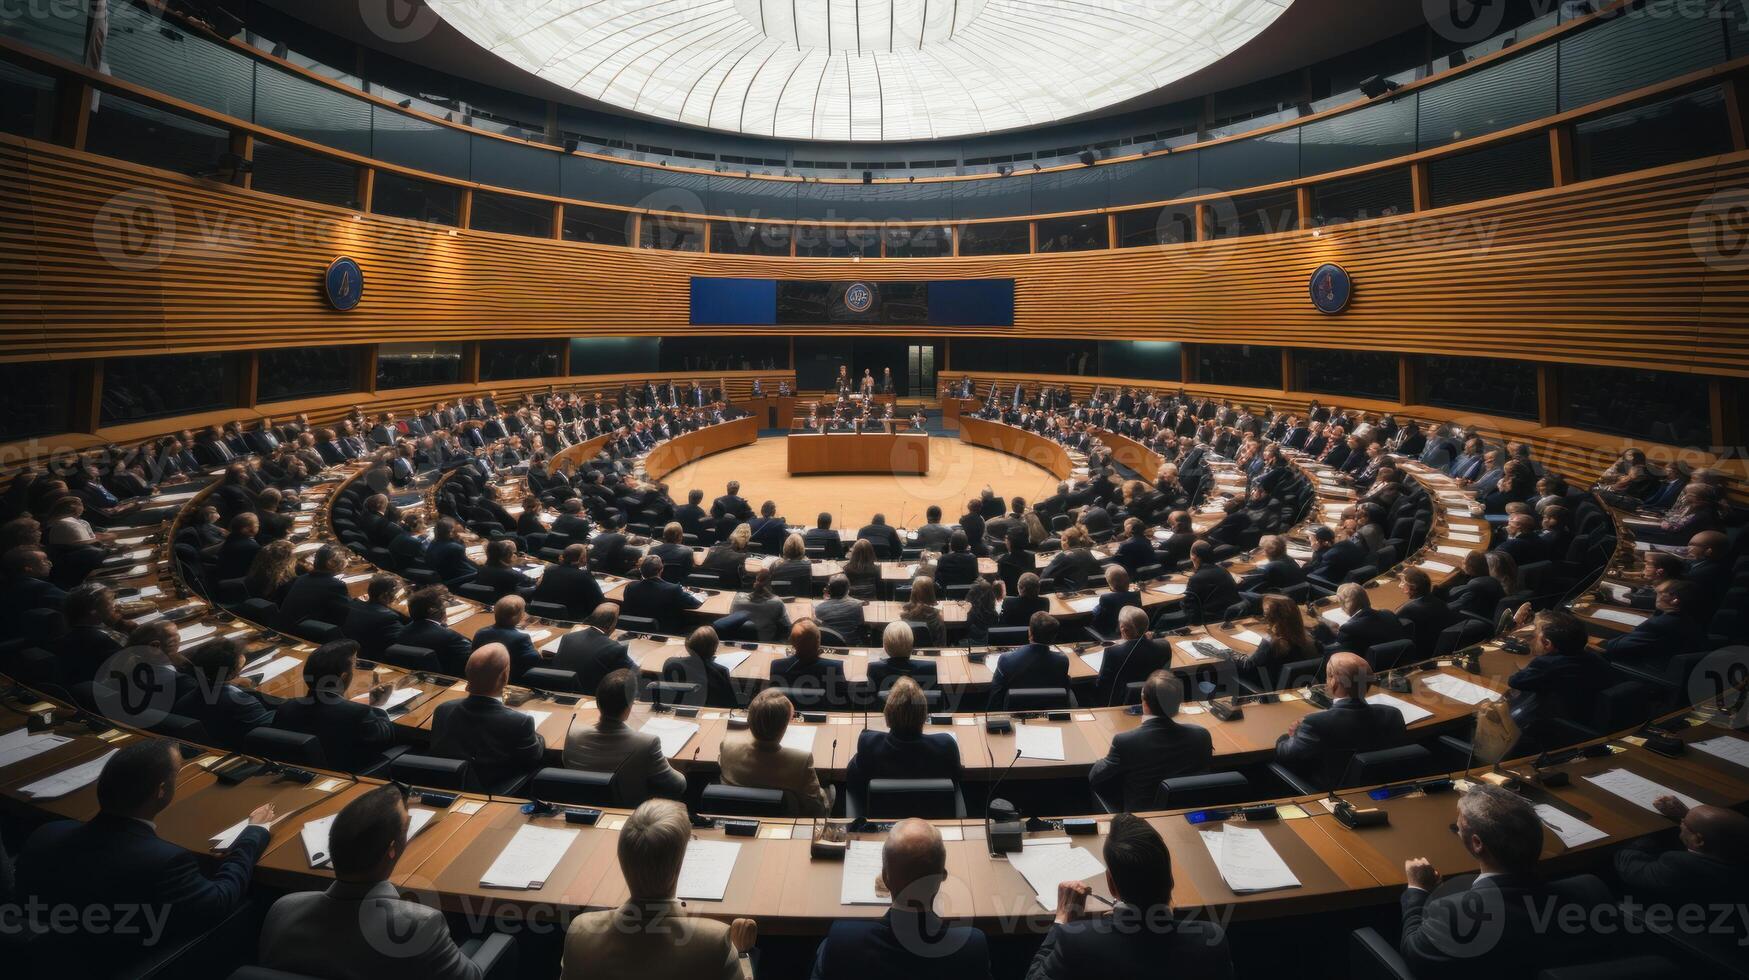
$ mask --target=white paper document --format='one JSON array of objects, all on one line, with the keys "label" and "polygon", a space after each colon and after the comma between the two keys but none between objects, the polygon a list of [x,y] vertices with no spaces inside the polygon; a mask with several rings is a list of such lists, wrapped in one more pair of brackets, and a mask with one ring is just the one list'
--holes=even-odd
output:
[{"label": "white paper document", "polygon": [[27,728],[20,728],[0,736],[0,768],[12,765],[48,751],[72,741],[70,737],[48,733],[31,734]]},{"label": "white paper document", "polygon": [[1729,736],[1721,736],[1711,739],[1690,743],[1692,748],[1742,767],[1749,768],[1749,741]]},{"label": "white paper document", "polygon": [[1537,815],[1547,827],[1556,834],[1566,847],[1573,848],[1602,839],[1607,838],[1607,834],[1575,817],[1546,804],[1537,804],[1534,808]]},{"label": "white paper document", "polygon": [[290,655],[276,657],[257,667],[253,667],[246,665],[243,671],[244,676],[254,676],[258,677],[257,684],[264,684],[291,670],[302,666],[303,661],[298,657]]},{"label": "white paper document", "polygon": [[1632,627],[1637,627],[1649,618],[1649,614],[1615,609],[1596,609],[1591,614],[1594,619],[1612,622]]},{"label": "white paper document", "polygon": [[1187,591],[1187,583],[1168,583],[1155,587],[1153,590],[1163,595],[1176,597],[1185,595]]},{"label": "white paper document", "polygon": [[212,848],[219,851],[228,850],[248,825],[248,820],[245,818],[213,836],[210,841]]},{"label": "white paper document", "polygon": [[1422,562],[1417,566],[1430,574],[1448,574],[1456,571],[1455,566],[1441,562],[1428,560]]},{"label": "white paper document", "polygon": [[1385,693],[1373,693],[1366,698],[1367,702],[1374,705],[1384,705],[1397,709],[1402,716],[1405,724],[1412,724],[1418,721],[1432,716],[1433,712]]},{"label": "white paper document", "polygon": [[1334,628],[1338,628],[1346,623],[1352,617],[1347,612],[1338,607],[1334,607],[1323,612],[1320,618]]},{"label": "white paper document", "polygon": [[1434,549],[1437,553],[1460,558],[1466,558],[1472,549],[1457,546],[1445,545],[1441,545]]},{"label": "white paper document", "polygon": [[1097,650],[1081,654],[1081,657],[1088,667],[1097,673],[1102,668],[1105,655],[1105,650]]},{"label": "white paper document", "polygon": [[535,889],[543,885],[580,832],[574,829],[541,827],[530,824],[520,828],[481,878],[480,886],[517,889]]},{"label": "white paper document", "polygon": [[1020,724],[1014,728],[1016,746],[1020,751],[1021,756],[1033,759],[1063,761],[1065,757],[1061,728],[1044,725]]},{"label": "white paper document", "polygon": [[[422,692],[418,687],[405,687],[392,690],[387,699],[380,707],[386,712],[392,712],[419,696]],[[359,703],[368,703],[370,695],[366,692],[351,699]]]},{"label": "white paper document", "polygon": [[120,749],[114,749],[99,757],[40,779],[20,788],[22,794],[31,799],[53,799],[68,795],[96,782],[103,767]]},{"label": "white paper document", "polygon": [[214,634],[217,630],[216,626],[207,624],[198,623],[180,628],[178,632],[180,641],[185,643],[203,638]]},{"label": "white paper document", "polygon": [[881,893],[877,881],[882,869],[883,842],[878,840],[851,840],[844,859],[840,896],[840,905],[860,905],[887,906],[891,898]]},{"label": "white paper document", "polygon": [[1244,828],[1229,824],[1219,831],[1201,831],[1201,837],[1225,883],[1235,894],[1243,894],[1300,887],[1299,881],[1270,843],[1263,831]]},{"label": "white paper document", "polygon": [[1080,613],[1089,613],[1097,609],[1100,597],[1096,595],[1072,599],[1067,603],[1071,610]]},{"label": "white paper document", "polygon": [[538,729],[553,713],[549,711],[543,711],[524,709],[519,708],[518,711],[534,719],[535,727]]},{"label": "white paper document", "polygon": [[751,656],[751,651],[727,651],[717,653],[714,658],[715,662],[721,665],[731,673]]},{"label": "white paper document", "polygon": [[799,750],[811,755],[813,751],[817,729],[813,726],[792,724],[786,730],[780,741],[782,746]]},{"label": "white paper document", "polygon": [[1425,676],[1422,682],[1425,687],[1444,697],[1469,705],[1476,705],[1499,700],[1501,695],[1486,687],[1450,675],[1437,673]]},{"label": "white paper document", "polygon": [[657,717],[646,720],[639,730],[644,733],[656,735],[660,741],[663,754],[669,758],[678,757],[686,744],[701,728],[698,724],[679,719]]},{"label": "white paper document", "polygon": [[688,846],[679,874],[676,896],[684,900],[723,901],[741,844],[733,841],[693,840]]},{"label": "white paper document", "polygon": [[1673,796],[1689,807],[1700,806],[1700,801],[1653,782],[1625,769],[1612,769],[1596,775],[1582,777],[1587,781],[1610,793],[1650,811],[1657,812],[1652,801],[1663,796]]},{"label": "white paper document", "polygon": [[1048,911],[1055,912],[1058,886],[1063,881],[1080,880],[1103,874],[1106,868],[1092,852],[1059,839],[1035,843],[1027,840],[1021,851],[1009,854],[1009,861],[1033,889],[1040,905]]},{"label": "white paper document", "polygon": [[[309,821],[300,828],[300,837],[312,868],[331,867],[331,856],[328,852],[330,831],[337,815],[332,814]],[[408,840],[415,838],[437,815],[435,810],[415,807],[408,810],[409,815]]]},{"label": "white paper document", "polygon": [[1247,629],[1231,634],[1231,639],[1237,642],[1251,645],[1255,647],[1261,644],[1265,640],[1263,636],[1250,629]]}]

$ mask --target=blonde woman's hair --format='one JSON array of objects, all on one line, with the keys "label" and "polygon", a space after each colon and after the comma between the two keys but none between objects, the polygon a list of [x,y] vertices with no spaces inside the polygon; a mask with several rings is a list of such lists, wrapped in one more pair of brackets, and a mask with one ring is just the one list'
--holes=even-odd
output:
[{"label": "blonde woman's hair", "polygon": [[913,652],[915,639],[913,631],[905,621],[895,621],[888,624],[882,634],[882,646],[889,659],[908,660]]}]

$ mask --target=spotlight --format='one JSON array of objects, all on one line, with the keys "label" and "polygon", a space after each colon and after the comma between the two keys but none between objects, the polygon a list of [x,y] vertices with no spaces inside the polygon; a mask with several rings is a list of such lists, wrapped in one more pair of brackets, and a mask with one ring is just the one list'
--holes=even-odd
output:
[{"label": "spotlight", "polygon": [[1082,164],[1086,166],[1094,166],[1098,158],[1092,150],[1083,150],[1079,155],[1079,159]]},{"label": "spotlight", "polygon": [[398,104],[399,108],[404,109],[410,109],[412,105],[412,98],[402,100]]},{"label": "spotlight", "polygon": [[916,175],[909,175],[907,182],[910,183],[915,183],[916,179]]},{"label": "spotlight", "polygon": [[567,154],[573,154],[577,152],[579,145],[579,141],[575,139],[567,139],[564,143],[564,152]]},{"label": "spotlight", "polygon": [[1042,171],[1042,166],[1035,162],[1032,165],[1032,171],[1036,173]]},{"label": "spotlight", "polygon": [[1011,166],[1006,165],[999,165],[997,168],[997,172],[999,176],[1005,178],[1011,175],[1013,171]]},{"label": "spotlight", "polygon": [[1370,99],[1375,99],[1388,94],[1400,87],[1399,83],[1375,74],[1359,82],[1359,88],[1363,95]]}]

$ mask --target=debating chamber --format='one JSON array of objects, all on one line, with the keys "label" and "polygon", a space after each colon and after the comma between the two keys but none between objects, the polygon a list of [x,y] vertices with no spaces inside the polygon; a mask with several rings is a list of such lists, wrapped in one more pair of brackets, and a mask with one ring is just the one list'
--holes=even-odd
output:
[{"label": "debating chamber", "polygon": [[1749,4],[1739,0],[0,0],[0,963],[30,980],[1749,980]]}]

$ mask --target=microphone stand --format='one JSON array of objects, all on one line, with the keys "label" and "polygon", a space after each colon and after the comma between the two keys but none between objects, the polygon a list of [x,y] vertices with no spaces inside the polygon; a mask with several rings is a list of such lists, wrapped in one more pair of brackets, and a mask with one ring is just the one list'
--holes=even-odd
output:
[{"label": "microphone stand", "polygon": [[[1023,847],[1025,825],[1018,819],[1018,811],[1009,803],[996,797],[994,793],[1021,757],[1022,750],[1017,747],[1014,756],[990,789],[985,812],[986,837],[991,855],[1017,852]],[[999,822],[992,817],[998,803],[1002,804],[1004,819]]]}]

